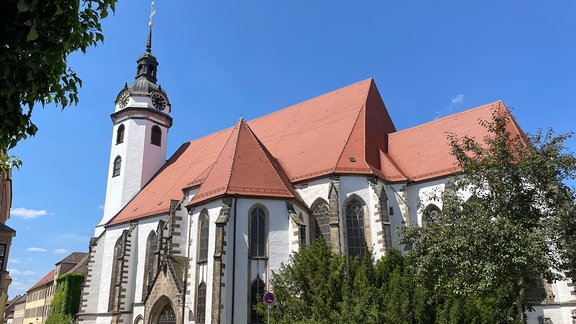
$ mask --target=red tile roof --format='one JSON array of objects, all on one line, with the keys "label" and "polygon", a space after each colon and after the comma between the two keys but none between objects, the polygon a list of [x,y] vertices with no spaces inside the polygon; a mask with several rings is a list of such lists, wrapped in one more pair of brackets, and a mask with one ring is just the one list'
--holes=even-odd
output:
[{"label": "red tile roof", "polygon": [[264,146],[257,138],[242,118],[234,128],[222,150],[189,205],[194,205],[198,203],[224,195],[259,196],[282,198],[297,198],[297,194],[281,168]]},{"label": "red tile roof", "polygon": [[41,279],[27,291],[29,292],[36,289],[48,284],[54,281],[55,271],[56,270],[52,270]]},{"label": "red tile roof", "polygon": [[[389,155],[405,176],[412,181],[420,181],[448,175],[460,170],[455,159],[451,154],[447,134],[452,133],[460,137],[467,136],[481,140],[488,134],[486,128],[478,124],[482,120],[491,120],[492,112],[496,111],[500,115],[509,111],[500,100],[493,103],[448,116],[431,122],[397,132],[389,135]],[[513,120],[510,131],[514,134],[521,132]]]},{"label": "red tile roof", "polygon": [[185,188],[198,187],[198,191],[190,204],[195,204],[227,194],[236,194],[287,198],[298,197],[290,183],[300,182],[331,174],[373,174],[387,181],[395,182],[425,180],[449,174],[457,170],[454,158],[450,155],[446,133],[466,134],[478,137],[485,135],[485,128],[478,125],[478,119],[490,119],[491,109],[507,110],[502,103],[498,102],[450,116],[412,128],[397,132],[373,80],[368,79],[256,119],[246,123],[242,120],[234,127],[186,143],[180,147],[155,176],[108,224],[112,225],[168,212],[170,208],[170,200],[181,200]]}]

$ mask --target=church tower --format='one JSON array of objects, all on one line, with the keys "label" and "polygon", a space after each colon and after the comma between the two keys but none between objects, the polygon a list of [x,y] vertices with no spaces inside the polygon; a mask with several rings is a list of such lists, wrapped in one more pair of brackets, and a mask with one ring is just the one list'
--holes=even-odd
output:
[{"label": "church tower", "polygon": [[132,84],[124,86],[117,96],[115,102],[115,111],[111,115],[113,129],[105,205],[103,217],[96,229],[96,237],[103,231],[103,226],[115,216],[151,178],[166,161],[167,133],[172,124],[171,107],[166,93],[157,82],[157,73],[158,61],[151,51],[152,37],[152,25],[150,21],[145,52],[137,59],[137,68],[135,80]]}]

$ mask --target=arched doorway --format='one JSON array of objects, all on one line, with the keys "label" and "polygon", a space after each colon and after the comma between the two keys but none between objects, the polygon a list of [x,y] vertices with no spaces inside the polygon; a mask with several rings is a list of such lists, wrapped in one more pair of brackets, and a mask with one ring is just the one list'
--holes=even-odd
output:
[{"label": "arched doorway", "polygon": [[173,309],[169,303],[167,303],[160,312],[158,318],[157,322],[153,324],[176,324],[176,317],[175,313]]}]

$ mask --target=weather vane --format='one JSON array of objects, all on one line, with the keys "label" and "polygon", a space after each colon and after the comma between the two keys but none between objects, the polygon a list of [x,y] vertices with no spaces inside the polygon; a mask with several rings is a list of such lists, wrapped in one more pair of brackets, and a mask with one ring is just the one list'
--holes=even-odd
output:
[{"label": "weather vane", "polygon": [[156,11],[154,8],[155,3],[153,0],[151,3],[151,10],[149,23],[149,27],[152,27],[152,17],[155,15]]}]

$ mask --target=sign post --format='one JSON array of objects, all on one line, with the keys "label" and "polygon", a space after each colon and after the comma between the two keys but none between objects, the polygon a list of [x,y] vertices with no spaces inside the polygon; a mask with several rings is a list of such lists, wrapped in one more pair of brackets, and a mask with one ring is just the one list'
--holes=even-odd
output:
[{"label": "sign post", "polygon": [[264,294],[263,299],[265,304],[267,304],[267,323],[270,324],[270,309],[271,305],[275,302],[275,296],[272,292],[268,291],[268,292]]}]

